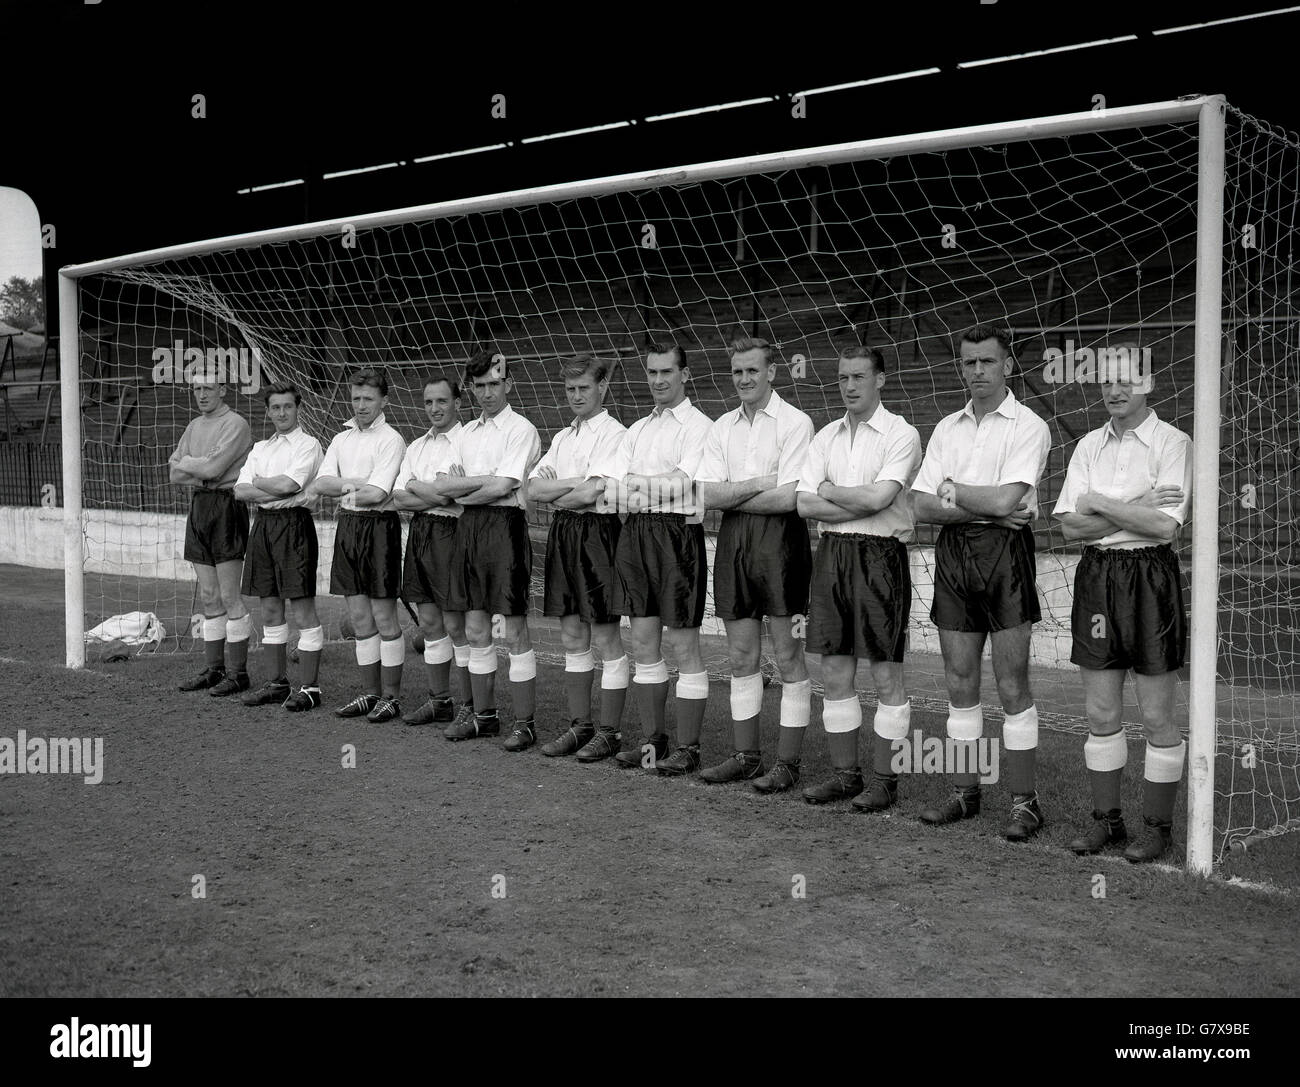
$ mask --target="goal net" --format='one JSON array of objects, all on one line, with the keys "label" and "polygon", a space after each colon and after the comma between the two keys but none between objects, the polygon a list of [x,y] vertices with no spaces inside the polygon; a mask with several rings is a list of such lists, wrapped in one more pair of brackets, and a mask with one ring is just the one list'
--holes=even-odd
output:
[{"label": "goal net", "polygon": [[[1116,343],[1139,341],[1157,374],[1151,404],[1163,419],[1198,437],[1219,434],[1218,419],[1196,419],[1196,384],[1218,364],[1198,343],[1198,199],[1205,161],[1198,100],[893,139],[480,198],[175,248],[72,269],[80,334],[72,364],[80,374],[85,595],[80,622],[136,609],[156,613],[170,634],[168,649],[190,652],[196,586],[181,553],[186,494],[168,483],[167,460],[193,410],[183,366],[192,359],[222,358],[232,375],[227,401],[264,437],[269,431],[256,391],[269,381],[293,380],[303,392],[302,425],[326,443],[349,417],[347,375],[360,366],[385,366],[391,386],[387,417],[410,441],[427,427],[420,400],[426,374],[458,367],[475,348],[492,347],[511,359],[515,407],[538,426],[545,444],[567,422],[559,366],[565,356],[590,352],[614,364],[608,407],[627,425],[651,408],[641,363],[648,341],[676,340],[688,350],[691,398],[712,417],[734,406],[726,344],[741,332],[778,346],[778,392],[823,426],[843,413],[836,385],[838,347],[854,339],[882,348],[889,366],[883,401],[929,437],[937,421],[966,401],[954,355],[961,332],[977,322],[1010,325],[1019,362],[1010,388],[1050,425],[1053,440],[1035,526],[1042,614],[1032,645],[1035,694],[1047,727],[1086,731],[1077,670],[1069,663],[1072,584],[1079,553],[1050,518],[1075,443],[1107,419],[1091,360]],[[1295,226],[1300,159],[1295,138],[1230,109],[1226,117],[1222,302],[1223,386],[1219,500],[1218,675],[1205,685],[1219,737],[1214,848],[1294,824],[1300,809],[1296,762],[1296,600],[1294,530],[1297,443]],[[940,728],[946,700],[937,634],[929,618],[935,530],[922,526],[910,548],[915,590],[907,661],[910,694]],[[541,556],[551,510],[533,505],[535,639],[540,655],[562,660],[557,628],[540,617]],[[710,671],[727,674],[725,644],[709,607],[704,632]],[[319,510],[324,590],[334,511]],[[338,638],[342,607],[325,608],[327,632]],[[1001,716],[992,682],[984,683],[992,721]],[[1190,570],[1191,536],[1185,531],[1178,553]],[[1180,685],[1185,721],[1189,686]]]}]

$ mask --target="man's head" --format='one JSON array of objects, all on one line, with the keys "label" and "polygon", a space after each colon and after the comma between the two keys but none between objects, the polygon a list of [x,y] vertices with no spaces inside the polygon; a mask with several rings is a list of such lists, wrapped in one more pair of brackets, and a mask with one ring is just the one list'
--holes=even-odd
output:
[{"label": "man's head", "polygon": [[277,434],[287,434],[298,426],[298,412],[301,401],[301,394],[296,385],[288,382],[278,382],[263,388],[262,397],[268,416],[271,420]]},{"label": "man's head", "polygon": [[648,384],[656,407],[673,408],[686,398],[685,384],[689,377],[688,366],[684,349],[676,343],[665,344],[653,343],[648,347],[645,364]]},{"label": "man's head", "polygon": [[472,389],[477,402],[487,418],[493,417],[506,407],[513,385],[507,360],[499,351],[483,350],[470,356],[465,365],[465,379]]},{"label": "man's head", "polygon": [[589,419],[601,410],[608,389],[609,365],[588,353],[567,359],[561,371],[568,403],[576,419],[581,420]]},{"label": "man's head", "polygon": [[461,391],[459,381],[455,378],[439,372],[430,375],[426,381],[423,391],[423,403],[432,428],[436,433],[442,433],[452,428],[458,420],[461,401]]},{"label": "man's head", "polygon": [[1008,327],[997,325],[977,325],[963,333],[959,349],[959,358],[963,379],[969,387],[972,399],[993,407],[1001,403],[1005,397],[1007,380],[1014,366],[1011,332]]},{"label": "man's head", "polygon": [[1121,428],[1140,424],[1147,416],[1147,397],[1154,386],[1147,352],[1135,342],[1127,341],[1119,344],[1106,346],[1097,351],[1097,381],[1102,391],[1103,402],[1112,420]]},{"label": "man's head", "polygon": [[770,396],[772,384],[776,376],[776,364],[771,347],[765,339],[739,337],[730,344],[729,349],[731,360],[731,377],[741,402],[747,408],[756,409],[765,406]]},{"label": "man's head", "polygon": [[192,381],[193,392],[197,409],[203,415],[211,415],[220,410],[224,403],[226,385],[219,381],[214,371],[200,371],[193,376]]},{"label": "man's head", "polygon": [[863,421],[870,419],[880,405],[880,393],[885,383],[885,362],[883,354],[878,349],[865,345],[854,344],[841,349],[838,367],[838,383],[841,396],[847,413],[856,420]]},{"label": "man's head", "polygon": [[388,401],[388,385],[385,373],[378,368],[364,368],[353,373],[349,379],[352,409],[358,426],[364,429],[372,424],[385,409]]}]

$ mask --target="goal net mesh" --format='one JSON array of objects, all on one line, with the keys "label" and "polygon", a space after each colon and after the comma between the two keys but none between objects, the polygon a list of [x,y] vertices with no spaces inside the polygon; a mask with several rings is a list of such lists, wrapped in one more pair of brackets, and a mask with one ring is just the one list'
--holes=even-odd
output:
[{"label": "goal net mesh", "polygon": [[[303,390],[302,425],[326,444],[349,417],[347,374],[362,366],[384,366],[390,379],[388,418],[409,442],[426,428],[420,390],[429,371],[456,369],[475,348],[492,347],[511,359],[515,407],[536,424],[546,444],[567,421],[559,365],[566,356],[590,352],[614,364],[608,406],[627,425],[651,408],[641,363],[648,341],[676,340],[688,350],[691,398],[712,417],[734,406],[725,345],[739,333],[764,337],[778,347],[778,392],[823,427],[842,413],[836,382],[838,346],[857,339],[883,349],[889,370],[882,400],[929,437],[937,421],[966,401],[954,356],[961,332],[975,323],[1006,323],[1014,332],[1018,365],[1010,388],[1050,425],[1053,440],[1035,526],[1042,615],[1032,641],[1033,684],[1045,725],[1086,731],[1078,673],[1070,663],[1070,608],[1078,545],[1067,545],[1050,515],[1076,442],[1107,418],[1085,360],[1108,344],[1135,340],[1149,350],[1157,381],[1150,402],[1163,420],[1192,433],[1198,129],[1187,123],[929,152],[458,213],[361,230],[346,225],[315,236],[124,267],[80,280],[85,499],[88,624],[127,609],[155,612],[177,651],[196,651],[189,633],[196,587],[182,553],[187,494],[168,482],[167,461],[194,408],[173,366],[220,350],[233,375],[226,401],[263,437],[270,432],[256,388],[287,379]],[[1298,422],[1295,234],[1300,157],[1295,138],[1230,110],[1227,141],[1219,645],[1220,796],[1216,844],[1286,827],[1297,817],[1295,532]],[[935,530],[921,525],[910,548],[915,588],[907,663],[911,697],[941,724],[945,696],[937,633],[929,618]],[[549,507],[529,505],[534,545],[534,639],[543,658],[563,659],[556,625],[540,617],[540,578]],[[710,603],[703,632],[710,671],[727,674],[725,643]],[[334,510],[319,508],[324,592]],[[342,607],[323,608],[328,633],[339,638]],[[992,721],[1002,716],[990,675],[983,686]],[[1187,567],[1191,535],[1185,531],[1177,551]]]}]

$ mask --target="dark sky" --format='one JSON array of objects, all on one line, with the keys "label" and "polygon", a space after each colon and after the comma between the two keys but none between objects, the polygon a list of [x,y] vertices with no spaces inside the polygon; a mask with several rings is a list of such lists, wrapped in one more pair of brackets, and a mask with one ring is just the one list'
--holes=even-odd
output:
[{"label": "dark sky", "polygon": [[[3,77],[10,103],[0,182],[26,190],[59,233],[45,269],[206,237],[495,191],[753,153],[1089,109],[1099,93],[1113,106],[1209,92],[1294,131],[1300,127],[1295,71],[1300,12],[1158,37],[1155,29],[1288,6],[1279,2],[1154,4],[961,2],[771,6],[771,16],[725,14],[706,5],[609,4],[601,15],[549,5],[532,14],[505,3],[461,4],[455,15],[439,5],[356,3],[347,19],[325,4],[50,2],[5,3]],[[933,67],[938,75],[809,97],[805,118],[792,118],[790,96],[795,91]],[[963,70],[957,63],[1126,35],[1135,41]],[[646,123],[651,115],[770,95],[777,101],[683,120]],[[526,137],[634,118],[637,126],[524,146]],[[415,166],[414,157],[509,141],[509,149]],[[321,180],[322,173],[398,160],[409,165],[350,178]],[[238,189],[297,177],[308,185],[240,196]],[[492,95],[505,95],[506,119],[492,118]],[[206,96],[206,118],[191,117],[193,94]]]}]

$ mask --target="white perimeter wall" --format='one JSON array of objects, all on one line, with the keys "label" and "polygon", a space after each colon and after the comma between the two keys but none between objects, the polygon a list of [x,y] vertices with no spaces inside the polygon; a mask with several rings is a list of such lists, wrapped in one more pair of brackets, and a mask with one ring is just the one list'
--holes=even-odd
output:
[{"label": "white perimeter wall", "polygon": [[[185,520],[184,516],[113,510],[89,510],[84,513],[87,572],[193,582],[192,566],[183,559]],[[1036,661],[1061,667],[1069,661],[1073,577],[1079,555],[1053,552],[1037,556],[1037,580],[1044,620],[1034,627],[1032,656]],[[62,509],[55,507],[0,507],[0,563],[55,569],[64,568]],[[933,592],[933,548],[909,548],[914,591],[910,625],[911,650],[939,654],[938,633],[928,616]],[[323,595],[328,593],[335,528],[334,521],[315,521],[320,545],[317,591]],[[721,622],[711,617],[705,619],[704,634],[723,634]],[[714,540],[708,539],[711,564]]]}]

